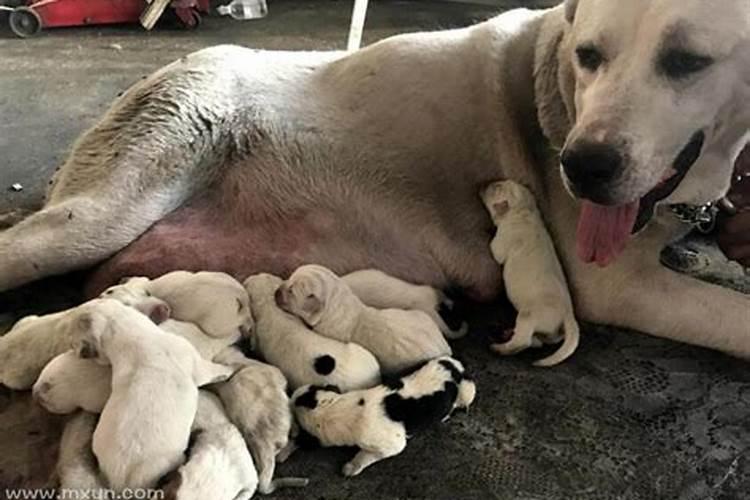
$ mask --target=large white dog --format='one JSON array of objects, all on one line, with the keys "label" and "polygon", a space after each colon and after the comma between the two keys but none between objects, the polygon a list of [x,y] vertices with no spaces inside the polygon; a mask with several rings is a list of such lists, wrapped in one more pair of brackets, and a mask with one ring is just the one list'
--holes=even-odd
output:
[{"label": "large white dog", "polygon": [[89,292],[97,292],[126,274],[152,276],[174,269],[214,269],[242,278],[261,271],[284,275],[303,263],[318,262],[339,274],[372,267],[413,283],[461,287],[478,300],[494,296],[502,278],[487,246],[491,223],[476,193],[492,180],[511,179],[530,187],[536,196],[569,277],[579,318],[624,326],[750,358],[750,297],[673,273],[659,265],[658,250],[683,229],[664,207],[679,203],[698,205],[720,199],[728,191],[733,165],[750,136],[750,0],[723,0],[720,6],[705,0],[567,0],[563,6],[545,11],[516,10],[467,29],[396,36],[351,54],[266,52],[227,46],[211,48],[183,58],[133,86],[79,142],[54,180],[45,208],[0,234],[0,291],[43,277],[93,265],[114,255],[93,277]]}]

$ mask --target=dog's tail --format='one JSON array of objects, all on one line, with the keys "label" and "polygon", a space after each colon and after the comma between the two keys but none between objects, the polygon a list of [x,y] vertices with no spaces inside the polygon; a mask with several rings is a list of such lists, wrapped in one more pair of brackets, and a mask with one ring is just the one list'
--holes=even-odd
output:
[{"label": "dog's tail", "polygon": [[556,352],[549,356],[533,363],[536,367],[549,367],[554,366],[563,362],[575,352],[579,344],[580,336],[580,328],[575,318],[571,313],[564,321],[563,326],[564,340],[561,346]]}]

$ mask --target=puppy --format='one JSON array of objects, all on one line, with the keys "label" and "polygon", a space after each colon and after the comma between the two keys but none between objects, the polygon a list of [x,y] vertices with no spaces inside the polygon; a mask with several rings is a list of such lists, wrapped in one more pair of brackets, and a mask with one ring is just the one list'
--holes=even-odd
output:
[{"label": "puppy", "polygon": [[463,364],[452,358],[443,357],[428,362],[411,374],[368,390],[354,391],[342,394],[335,387],[303,386],[293,393],[292,400],[294,412],[302,429],[324,446],[357,446],[360,450],[351,461],[344,465],[342,472],[345,476],[355,476],[374,463],[400,453],[405,448],[407,438],[428,425],[446,420],[456,408],[468,409],[475,397],[476,389],[475,384],[465,376]]},{"label": "puppy", "polygon": [[563,345],[551,356],[535,362],[535,366],[553,366],[563,361],[576,351],[579,341],[579,327],[574,315],[573,306],[564,272],[557,257],[553,241],[547,231],[531,192],[521,185],[511,181],[491,183],[482,193],[482,198],[498,230],[490,245],[492,253],[497,262],[503,266],[503,278],[508,297],[518,311],[518,317],[511,340],[502,344],[493,344],[491,349],[503,355],[515,354],[536,344],[534,338],[537,334],[545,344],[559,342],[561,327],[564,334]]},{"label": "puppy", "polygon": [[97,363],[90,359],[82,359],[72,350],[55,357],[43,370],[33,387],[32,394],[35,400],[49,412],[57,414],[68,414],[80,409],[93,414],[101,413],[111,392],[112,371],[110,366]]},{"label": "puppy", "polygon": [[80,492],[80,496],[74,493],[70,498],[101,498],[96,494],[104,492],[106,485],[99,471],[95,456],[92,451],[92,438],[97,424],[98,416],[87,412],[80,412],[70,418],[66,424],[61,438],[59,455],[56,470],[59,479],[61,491],[72,492]]},{"label": "puppy", "polygon": [[287,394],[287,382],[280,370],[270,365],[246,358],[234,348],[230,348],[216,358],[217,362],[239,369],[228,381],[212,386],[224,405],[230,420],[237,426],[243,435],[251,451],[258,470],[259,478],[259,491],[264,494],[269,494],[281,487],[300,487],[308,485],[308,480],[303,478],[281,478],[273,479],[277,455],[289,446],[289,440],[293,419]]},{"label": "puppy", "polygon": [[163,490],[165,499],[182,500],[247,500],[252,497],[258,486],[258,476],[251,456],[239,431],[229,420],[225,414],[222,404],[214,394],[200,390],[196,415],[192,427],[192,441],[187,462],[165,478],[167,483]]},{"label": "puppy", "polygon": [[204,359],[213,360],[215,356],[231,345],[240,340],[239,333],[221,337],[214,337],[206,334],[201,328],[190,322],[169,319],[158,325],[161,329],[167,332],[181,337],[190,342]]},{"label": "puppy", "polygon": [[129,278],[123,283],[105,290],[101,297],[115,299],[140,309],[153,318],[153,311],[158,312],[157,319],[162,319],[164,310],[153,306],[160,303],[168,306],[167,315],[177,320],[194,323],[209,336],[216,338],[239,337],[252,331],[254,321],[249,306],[247,293],[241,284],[228,274],[216,272],[200,272],[174,271],[153,280],[141,277]]},{"label": "puppy", "polygon": [[93,449],[102,471],[113,489],[120,492],[125,488],[152,488],[162,476],[182,463],[184,450],[187,448],[191,425],[196,413],[199,386],[225,380],[233,373],[231,368],[205,361],[188,341],[163,331],[141,313],[115,300],[97,299],[78,309],[69,319],[75,325],[74,348],[80,357],[93,359],[102,364],[110,364],[112,368],[111,394],[104,407],[93,437]]},{"label": "puppy", "polygon": [[45,365],[56,356],[69,350],[72,340],[72,332],[69,327],[68,319],[75,309],[42,316],[28,316],[18,321],[9,332],[0,338],[0,383],[12,389],[19,390],[29,389],[34,384]]},{"label": "puppy", "polygon": [[358,344],[339,342],[317,334],[308,328],[297,318],[279,309],[274,302],[274,293],[282,283],[281,279],[269,274],[259,274],[246,279],[245,285],[249,293],[256,324],[255,332],[251,339],[254,349],[269,363],[279,368],[286,378],[292,390],[304,384],[336,385],[344,390],[361,389],[376,386],[380,380],[380,369],[377,361],[373,355]]},{"label": "puppy", "polygon": [[443,334],[450,339],[457,339],[463,337],[468,331],[468,324],[464,321],[460,321],[455,324],[453,329],[448,323],[456,323],[453,312],[453,301],[444,295],[441,291],[429,286],[421,286],[406,282],[375,269],[367,269],[349,273],[341,278],[361,301],[367,305],[379,309],[391,309],[420,310],[425,312],[438,326]]},{"label": "puppy", "polygon": [[355,342],[374,354],[384,374],[393,374],[430,359],[451,354],[451,349],[435,324],[424,311],[393,309],[380,310],[365,305],[352,291],[344,281],[327,268],[316,265],[307,265],[299,268],[278,288],[275,297],[280,308],[299,317],[317,333],[342,342]]}]

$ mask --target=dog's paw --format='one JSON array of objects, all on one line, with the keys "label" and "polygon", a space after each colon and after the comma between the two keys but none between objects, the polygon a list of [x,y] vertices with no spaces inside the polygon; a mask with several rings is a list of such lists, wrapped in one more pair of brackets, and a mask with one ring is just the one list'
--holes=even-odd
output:
[{"label": "dog's paw", "polygon": [[358,475],[362,472],[362,468],[358,465],[352,461],[345,464],[342,469],[342,474],[346,477],[353,477]]}]

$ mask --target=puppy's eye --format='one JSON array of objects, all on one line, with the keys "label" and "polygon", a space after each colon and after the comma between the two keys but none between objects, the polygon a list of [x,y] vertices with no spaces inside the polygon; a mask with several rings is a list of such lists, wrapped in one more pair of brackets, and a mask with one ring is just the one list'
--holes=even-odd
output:
[{"label": "puppy's eye", "polygon": [[581,45],[576,50],[576,55],[580,66],[585,69],[591,72],[596,72],[605,61],[605,57],[599,49],[592,45]]},{"label": "puppy's eye", "polygon": [[152,295],[149,291],[145,291],[146,298],[147,297],[151,297]]},{"label": "puppy's eye", "polygon": [[243,309],[243,305],[240,299],[238,298],[236,299],[238,307],[237,312],[241,312]]},{"label": "puppy's eye", "polygon": [[675,80],[682,79],[704,70],[713,64],[714,60],[710,57],[692,53],[681,50],[670,50],[661,56],[658,62],[659,70],[669,78]]}]

